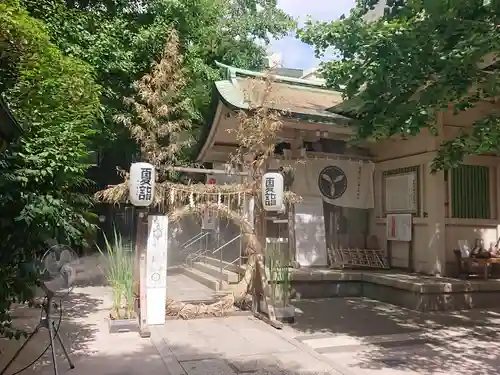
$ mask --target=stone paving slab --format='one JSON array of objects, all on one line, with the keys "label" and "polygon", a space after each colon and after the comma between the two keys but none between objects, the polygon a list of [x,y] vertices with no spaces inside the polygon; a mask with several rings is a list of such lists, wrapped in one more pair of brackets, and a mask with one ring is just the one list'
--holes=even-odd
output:
[{"label": "stone paving slab", "polygon": [[295,323],[291,327],[295,332],[295,337],[302,338],[306,336],[324,334],[346,335],[359,338],[364,337],[410,333],[454,327],[469,327],[473,328],[481,326],[490,327],[495,326],[500,328],[500,309],[482,309],[447,312],[428,312],[424,313],[410,310],[366,298],[340,298],[294,301],[294,305],[298,310]]},{"label": "stone paving slab", "polygon": [[245,373],[250,372],[255,372],[259,370],[275,370],[279,367],[279,363],[278,359],[273,356],[269,355],[260,355],[243,356],[239,357],[234,357],[230,362],[231,364],[237,371]]},{"label": "stone paving slab", "polygon": [[167,275],[167,297],[172,299],[186,302],[189,301],[204,301],[213,299],[214,291],[202,284],[194,280],[183,274]]},{"label": "stone paving slab", "polygon": [[300,350],[296,350],[298,351],[292,352],[275,354],[273,355],[281,364],[283,369],[284,368],[296,371],[298,374],[302,373],[306,374],[311,373],[332,374],[332,369],[330,365],[320,359],[316,358],[305,352]]},{"label": "stone paving slab", "polygon": [[[378,302],[359,299],[338,299],[326,301],[301,301],[299,305],[307,314],[298,317],[297,324],[277,330],[252,317],[242,316],[202,319],[190,321],[174,320],[158,327],[151,327],[152,339],[142,339],[135,333],[109,334],[106,321],[111,299],[109,288],[98,286],[98,275],[93,275],[94,284],[73,290],[71,303],[67,306],[61,332],[71,352],[76,368],[70,371],[58,351],[61,374],[82,375],[195,375],[199,374],[236,375],[419,375],[496,375],[500,366],[500,312],[494,310],[431,314],[416,313]],[[47,335],[44,331],[19,361],[15,369],[29,362],[47,340]],[[16,323],[31,326],[38,321],[38,311],[19,310]],[[48,375],[52,373],[47,354],[34,369],[30,369],[25,375]],[[19,344],[0,340],[0,348],[11,353]],[[430,337],[432,342],[419,342],[419,336]],[[6,360],[7,355],[0,355],[0,364]]]},{"label": "stone paving slab", "polygon": [[199,369],[205,367],[205,374],[210,374],[212,370],[221,375],[246,374],[244,373],[278,375],[327,374],[331,375],[336,373],[330,365],[315,356],[305,352],[299,343],[279,335],[278,331],[259,320],[252,317],[227,317],[225,318],[202,319],[188,323],[180,321],[168,321],[165,326],[156,328],[159,335],[168,345],[172,354],[177,360],[188,375],[201,373]]},{"label": "stone paving slab", "polygon": [[186,361],[180,363],[188,375],[237,375],[237,373],[229,366],[227,362],[221,359],[206,359],[208,360]]}]

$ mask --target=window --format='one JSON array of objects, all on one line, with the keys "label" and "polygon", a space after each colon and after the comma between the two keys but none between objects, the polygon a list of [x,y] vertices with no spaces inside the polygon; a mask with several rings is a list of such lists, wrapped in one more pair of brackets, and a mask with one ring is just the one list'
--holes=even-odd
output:
[{"label": "window", "polygon": [[490,196],[490,168],[487,166],[465,165],[460,165],[449,172],[451,176],[451,214],[452,218],[480,219],[491,219]]}]

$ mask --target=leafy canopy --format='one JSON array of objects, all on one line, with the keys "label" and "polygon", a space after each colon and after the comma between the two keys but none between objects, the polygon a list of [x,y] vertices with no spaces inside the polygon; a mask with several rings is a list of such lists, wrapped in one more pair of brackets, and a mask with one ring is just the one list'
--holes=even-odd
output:
[{"label": "leafy canopy", "polygon": [[29,296],[33,279],[21,270],[20,263],[31,261],[47,248],[45,241],[51,239],[70,244],[79,244],[83,239],[83,234],[90,227],[88,211],[92,204],[90,196],[80,193],[88,182],[85,177],[90,138],[97,132],[93,125],[101,114],[100,96],[101,88],[95,83],[92,69],[85,63],[77,59],[64,56],[58,48],[51,43],[43,25],[12,1],[8,4],[0,4],[0,86],[15,115],[24,128],[24,134],[19,144],[0,154],[0,232],[2,236],[2,246],[0,251],[0,333],[10,334],[8,310],[12,301],[21,300]]},{"label": "leafy canopy", "polygon": [[[371,22],[366,22],[366,13],[379,2],[372,0],[357,0],[355,7],[347,17],[328,23],[309,23],[297,34],[303,41],[314,46],[317,54],[321,56],[327,48],[334,48],[338,53],[339,60],[326,62],[321,66],[329,87],[343,90],[346,99],[354,99],[349,115],[359,118],[359,138],[384,138],[396,134],[415,135],[425,127],[437,134],[436,121],[439,111],[449,109],[458,112],[472,108],[482,101],[495,101],[499,93],[498,67],[485,67],[485,57],[492,58],[500,49],[500,0],[388,0],[384,17]],[[456,165],[465,155],[499,151],[500,139],[500,121],[498,115],[491,115],[476,122],[471,132],[460,134],[456,139],[443,143],[434,165],[435,170]]]},{"label": "leafy canopy", "polygon": [[103,127],[112,139],[123,132],[123,127],[112,120],[127,109],[122,100],[134,94],[133,83],[141,78],[161,56],[169,29],[174,28],[179,36],[180,52],[184,58],[187,81],[183,88],[184,93],[192,98],[195,110],[190,115],[194,124],[201,125],[210,117],[210,94],[212,82],[218,78],[219,70],[215,65],[216,60],[244,68],[258,69],[262,66],[265,53],[264,43],[271,37],[283,37],[294,25],[293,20],[276,6],[276,1],[262,0],[151,0],[146,2],[134,0],[21,0],[32,16],[42,20],[47,24],[51,40],[65,53],[87,62],[95,68],[97,81],[104,87],[102,102],[105,114]]}]

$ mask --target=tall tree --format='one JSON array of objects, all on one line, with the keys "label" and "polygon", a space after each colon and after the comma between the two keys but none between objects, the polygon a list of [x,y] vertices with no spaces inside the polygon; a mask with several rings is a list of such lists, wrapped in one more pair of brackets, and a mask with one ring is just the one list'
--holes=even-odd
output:
[{"label": "tall tree", "polygon": [[[276,6],[276,1],[262,0],[185,0],[181,1],[163,0],[140,1],[135,0],[21,0],[33,16],[42,20],[48,25],[52,41],[65,53],[80,58],[95,67],[98,82],[104,86],[102,102],[105,113],[103,127],[111,138],[122,133],[123,127],[114,123],[113,118],[126,109],[122,99],[133,94],[132,84],[148,71],[153,63],[161,55],[168,29],[173,27],[178,32],[181,52],[184,57],[187,81],[183,91],[192,98],[195,110],[191,112],[191,120],[196,126],[204,123],[210,115],[210,98],[211,84],[220,74],[215,64],[216,60],[246,68],[257,69],[262,66],[265,50],[264,45],[270,38],[284,36],[294,25],[293,20]],[[124,148],[121,140],[120,147]]]},{"label": "tall tree", "polygon": [[2,245],[0,254],[0,334],[9,326],[8,310],[11,302],[28,294],[32,285],[25,277],[19,266],[21,262],[31,261],[47,248],[44,241],[55,238],[74,245],[82,241],[82,233],[90,226],[88,212],[92,204],[90,197],[79,192],[88,184],[85,176],[90,139],[96,132],[94,126],[101,114],[100,96],[101,88],[95,83],[92,69],[89,65],[77,59],[64,56],[58,48],[50,42],[49,37],[42,23],[31,17],[14,0],[0,5],[0,87],[15,115],[25,129],[21,142],[0,155],[0,231],[2,235]]},{"label": "tall tree", "polygon": [[[485,57],[490,57],[500,51],[500,0],[387,0],[384,16],[372,22],[365,22],[367,12],[380,1],[358,0],[355,7],[347,17],[328,23],[309,23],[297,34],[302,40],[314,46],[319,56],[328,48],[333,48],[339,53],[339,59],[322,64],[322,70],[329,86],[343,90],[346,99],[356,98],[356,108],[349,114],[359,118],[359,137],[364,138],[370,137],[383,138],[399,133],[413,136],[426,127],[436,134],[435,124],[438,112],[451,106],[457,113],[475,106],[482,101],[495,101],[499,93],[499,73],[498,66],[485,67]],[[454,140],[444,143],[433,168],[445,168],[456,165],[465,155],[499,151],[500,137],[500,118],[495,114],[476,122],[471,133],[463,133]]]}]

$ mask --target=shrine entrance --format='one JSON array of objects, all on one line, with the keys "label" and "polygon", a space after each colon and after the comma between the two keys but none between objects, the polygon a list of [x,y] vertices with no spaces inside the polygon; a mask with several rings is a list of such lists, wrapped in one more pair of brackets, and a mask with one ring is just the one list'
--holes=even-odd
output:
[{"label": "shrine entrance", "polygon": [[[168,250],[167,297],[177,301],[209,303],[224,295],[231,292],[232,288],[240,282],[245,272],[246,263],[248,258],[245,252],[247,246],[239,224],[219,213],[217,205],[229,207],[243,217],[250,219],[252,198],[243,190],[239,192],[230,192],[218,194],[202,193],[197,197],[193,197],[193,201],[187,205],[193,208],[198,205],[217,203],[201,213],[189,213],[172,221],[169,225]],[[182,192],[173,193],[181,196]]]}]

